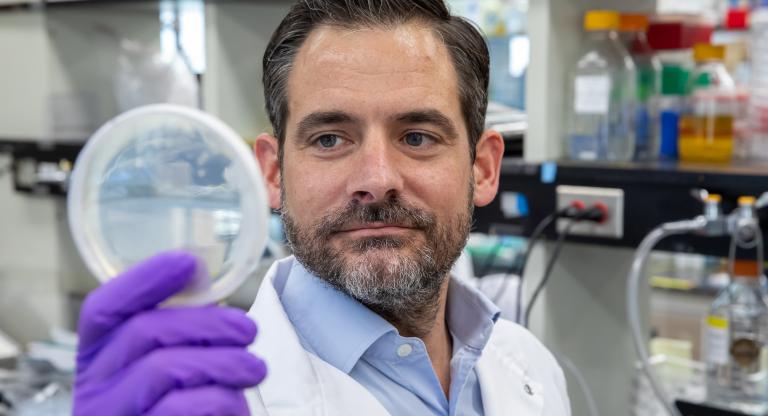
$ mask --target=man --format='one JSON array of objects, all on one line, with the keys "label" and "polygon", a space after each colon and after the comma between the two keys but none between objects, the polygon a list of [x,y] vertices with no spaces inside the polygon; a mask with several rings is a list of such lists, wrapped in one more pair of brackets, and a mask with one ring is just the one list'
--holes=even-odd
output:
[{"label": "man", "polygon": [[498,309],[479,292],[450,277],[449,272],[469,236],[473,206],[489,204],[497,192],[503,141],[498,133],[483,130],[487,102],[488,52],[482,37],[467,21],[451,16],[441,0],[301,0],[291,10],[272,37],[264,57],[264,89],[274,135],[260,135],[254,147],[267,183],[271,207],[281,210],[288,239],[296,256],[277,262],[267,274],[249,316],[260,323],[260,338],[250,349],[267,362],[270,375],[254,389],[242,390],[262,381],[265,363],[244,351],[256,333],[251,322],[234,310],[215,307],[158,310],[155,305],[185,286],[196,267],[194,259],[178,252],[155,257],[94,292],[85,304],[81,320],[81,344],[75,402],[75,414],[146,414],[395,415],[570,415],[563,374],[550,353],[524,329],[498,318]]}]

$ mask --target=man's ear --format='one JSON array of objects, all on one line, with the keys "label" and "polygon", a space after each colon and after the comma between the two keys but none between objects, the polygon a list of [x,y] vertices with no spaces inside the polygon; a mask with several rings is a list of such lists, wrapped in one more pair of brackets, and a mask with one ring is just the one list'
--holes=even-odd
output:
[{"label": "man's ear", "polygon": [[281,204],[281,192],[280,167],[278,157],[278,142],[276,138],[266,133],[261,133],[256,139],[253,146],[254,152],[260,165],[265,182],[270,205],[271,209],[279,209]]},{"label": "man's ear", "polygon": [[474,173],[474,192],[473,201],[476,206],[484,206],[489,204],[495,197],[498,191],[501,163],[504,151],[504,141],[501,135],[497,132],[489,130],[483,133],[476,146],[476,155],[473,167]]}]

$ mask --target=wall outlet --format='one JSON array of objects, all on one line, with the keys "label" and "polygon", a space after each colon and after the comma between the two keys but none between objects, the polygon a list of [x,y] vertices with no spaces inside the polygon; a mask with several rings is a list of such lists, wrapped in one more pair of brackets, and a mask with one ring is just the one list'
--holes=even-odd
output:
[{"label": "wall outlet", "polygon": [[[622,239],[624,228],[624,193],[623,189],[574,186],[561,185],[556,187],[557,203],[557,209],[560,210],[569,206],[576,201],[581,201],[587,209],[599,202],[603,204],[608,210],[608,218],[602,223],[584,222],[571,226],[569,235],[578,235]],[[571,220],[562,218],[557,220],[557,232],[562,234]]]}]

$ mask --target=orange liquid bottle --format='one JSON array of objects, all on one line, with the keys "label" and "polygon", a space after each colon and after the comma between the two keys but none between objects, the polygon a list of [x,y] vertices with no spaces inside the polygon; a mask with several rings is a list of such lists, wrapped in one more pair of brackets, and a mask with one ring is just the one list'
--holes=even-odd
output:
[{"label": "orange liquid bottle", "polygon": [[689,86],[690,97],[685,111],[681,116],[679,126],[679,148],[680,160],[691,162],[728,163],[732,160],[734,147],[734,117],[737,110],[738,98],[734,80],[728,73],[723,63],[724,47],[706,44],[699,44],[694,47],[694,58],[698,65],[690,77]]}]

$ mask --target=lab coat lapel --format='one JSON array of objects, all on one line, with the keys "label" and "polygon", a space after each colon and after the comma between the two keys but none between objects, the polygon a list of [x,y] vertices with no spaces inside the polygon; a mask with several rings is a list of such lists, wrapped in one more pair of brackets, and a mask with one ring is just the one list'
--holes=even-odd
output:
[{"label": "lab coat lapel", "polygon": [[523,358],[516,355],[518,353],[511,351],[503,351],[493,343],[493,337],[490,343],[486,346],[476,365],[476,369],[481,391],[485,416],[538,416],[542,414],[544,405],[542,384],[530,378],[527,373],[527,367]]},{"label": "lab coat lapel", "polygon": [[275,263],[268,272],[260,288],[256,301],[248,314],[257,323],[259,330],[256,341],[249,350],[266,360],[268,368],[267,377],[252,394],[258,394],[271,415],[324,415],[321,390],[309,356],[302,347],[281,304],[273,283],[275,276],[287,275],[291,266],[290,262],[284,260]]},{"label": "lab coat lapel", "polygon": [[280,416],[347,416],[358,415],[362,409],[369,416],[390,416],[370,392],[348,375],[307,351],[301,346],[298,336],[282,306],[275,284],[282,286],[284,278],[290,273],[293,257],[274,263],[265,277],[249,315],[259,326],[259,335],[250,350],[267,361],[268,376],[256,389],[249,389],[246,394],[252,413],[259,415]]}]

